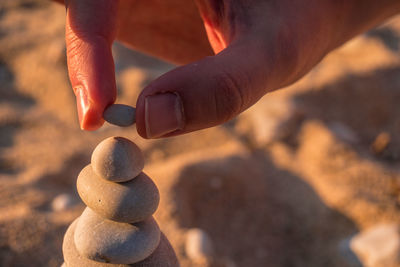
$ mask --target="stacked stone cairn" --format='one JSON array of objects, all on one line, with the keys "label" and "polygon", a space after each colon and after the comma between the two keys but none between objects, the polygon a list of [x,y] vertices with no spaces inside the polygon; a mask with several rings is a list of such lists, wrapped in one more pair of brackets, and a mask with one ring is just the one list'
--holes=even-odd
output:
[{"label": "stacked stone cairn", "polygon": [[160,230],[158,224],[152,216],[158,206],[160,197],[158,189],[152,180],[142,172],[144,165],[143,155],[137,145],[124,137],[110,137],[101,142],[95,149],[91,158],[91,163],[82,170],[78,177],[77,188],[80,197],[87,206],[81,215],[69,227],[65,235],[63,244],[64,266],[71,267],[110,267],[115,266],[124,267],[128,266],[141,267],[174,267],[179,266],[176,256],[169,242]]}]

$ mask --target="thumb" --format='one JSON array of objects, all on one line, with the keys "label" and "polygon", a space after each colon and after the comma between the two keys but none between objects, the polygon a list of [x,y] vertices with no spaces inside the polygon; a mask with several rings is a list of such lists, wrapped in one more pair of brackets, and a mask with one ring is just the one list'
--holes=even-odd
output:
[{"label": "thumb", "polygon": [[94,130],[100,127],[103,123],[102,115],[105,108],[115,101],[116,91],[114,64],[112,56],[111,47],[113,41],[115,37],[116,25],[116,17],[118,1],[114,0],[67,0],[66,3],[67,8],[66,31],[67,57],[70,81],[77,99],[77,106],[80,124],[81,128],[87,130]]},{"label": "thumb", "polygon": [[266,62],[269,62],[263,54],[261,47],[257,47],[257,42],[250,44],[237,42],[232,44],[220,53],[215,56],[205,58],[200,61],[180,67],[165,74],[146,87],[139,97],[137,104],[136,122],[139,134],[146,138],[156,138],[177,135],[218,125],[227,121],[239,114],[257,101],[266,92],[266,88],[270,88],[274,86],[268,78],[269,69]]}]

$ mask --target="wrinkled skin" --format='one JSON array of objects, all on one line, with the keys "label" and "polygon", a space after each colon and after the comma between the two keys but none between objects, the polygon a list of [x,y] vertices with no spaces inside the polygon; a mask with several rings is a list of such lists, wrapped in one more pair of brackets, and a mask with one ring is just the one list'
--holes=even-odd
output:
[{"label": "wrinkled skin", "polygon": [[[67,4],[67,17],[66,34],[69,74],[77,99],[81,128],[92,131],[103,125],[102,114],[105,108],[115,101],[116,87],[113,61],[110,47],[115,38],[133,48],[169,61],[184,65],[160,77],[144,89],[137,101],[137,128],[140,135],[146,138],[155,138],[176,135],[218,125],[234,117],[255,103],[268,92],[287,86],[302,77],[329,52],[354,36],[380,23],[400,11],[400,1],[396,0],[200,0],[193,1],[186,0],[69,0]],[[150,97],[165,92],[171,93],[163,97]]]}]

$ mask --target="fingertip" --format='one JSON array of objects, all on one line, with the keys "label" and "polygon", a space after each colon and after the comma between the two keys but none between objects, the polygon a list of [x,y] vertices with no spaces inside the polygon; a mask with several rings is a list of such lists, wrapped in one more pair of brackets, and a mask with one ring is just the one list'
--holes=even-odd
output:
[{"label": "fingertip", "polygon": [[163,91],[153,94],[144,94],[139,98],[138,105],[140,109],[139,116],[137,112],[137,127],[139,135],[147,139],[153,139],[170,136],[173,134],[179,134],[185,127],[185,117],[182,99],[177,91]]},{"label": "fingertip", "polygon": [[145,90],[143,90],[138,99],[136,105],[136,125],[138,133],[140,136],[146,139],[148,139],[147,132],[146,134],[145,115]]},{"label": "fingertip", "polygon": [[89,110],[86,116],[84,116],[80,122],[80,128],[83,130],[90,131],[94,131],[98,129],[104,124],[104,120],[102,117],[98,116],[99,112],[97,111],[93,111]]},{"label": "fingertip", "polygon": [[94,131],[98,129],[104,124],[104,120],[102,116],[104,110],[100,109],[90,108],[90,107],[85,110],[81,110],[79,106],[79,102],[78,105],[78,113],[79,123],[81,130],[92,131]]},{"label": "fingertip", "polygon": [[100,99],[94,101],[90,97],[87,89],[82,86],[78,86],[74,88],[74,90],[76,96],[76,100],[78,116],[80,128],[83,130],[92,131],[96,130],[104,124],[103,113],[106,107],[114,102],[115,97],[111,97],[112,100],[110,101],[107,100],[107,94],[100,95]]}]

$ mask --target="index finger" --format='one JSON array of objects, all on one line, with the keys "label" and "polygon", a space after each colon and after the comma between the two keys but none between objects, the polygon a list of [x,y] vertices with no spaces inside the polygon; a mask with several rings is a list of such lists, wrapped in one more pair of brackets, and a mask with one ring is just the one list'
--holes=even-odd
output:
[{"label": "index finger", "polygon": [[67,57],[69,75],[72,87],[77,99],[77,106],[80,124],[81,129],[90,130],[95,130],[103,124],[103,112],[106,107],[115,101],[116,93],[116,87],[114,63],[111,50],[111,45],[115,38],[118,0],[67,0],[66,3],[67,8],[66,31]]}]

